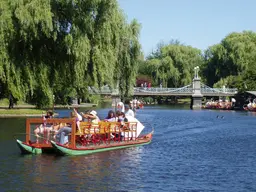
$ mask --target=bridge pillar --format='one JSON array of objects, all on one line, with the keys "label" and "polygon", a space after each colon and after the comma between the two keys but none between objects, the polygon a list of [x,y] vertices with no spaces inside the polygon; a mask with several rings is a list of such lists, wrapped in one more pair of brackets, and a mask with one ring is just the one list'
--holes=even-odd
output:
[{"label": "bridge pillar", "polygon": [[199,67],[195,67],[195,76],[193,80],[193,93],[191,99],[191,109],[201,109],[202,105],[202,101],[203,95],[201,93],[201,80],[199,76],[198,75]]}]

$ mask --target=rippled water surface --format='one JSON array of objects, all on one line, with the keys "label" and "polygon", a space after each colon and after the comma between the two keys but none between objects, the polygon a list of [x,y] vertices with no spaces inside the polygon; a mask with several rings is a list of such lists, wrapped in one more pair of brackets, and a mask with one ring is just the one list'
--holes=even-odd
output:
[{"label": "rippled water surface", "polygon": [[[155,133],[151,144],[143,146],[83,156],[59,157],[52,155],[21,155],[12,134],[25,132],[25,119],[21,118],[13,119],[0,119],[0,191],[45,191],[49,192],[56,191],[139,191],[144,192],[153,191],[235,191],[256,191],[256,117],[254,113],[227,111],[194,111],[187,109],[179,109],[157,106],[151,106],[138,111],[137,118],[143,122],[148,121],[155,127]],[[106,116],[108,109],[98,109],[101,119]],[[70,110],[61,110],[59,115],[64,116],[69,114]],[[19,139],[25,139],[20,134]]]}]

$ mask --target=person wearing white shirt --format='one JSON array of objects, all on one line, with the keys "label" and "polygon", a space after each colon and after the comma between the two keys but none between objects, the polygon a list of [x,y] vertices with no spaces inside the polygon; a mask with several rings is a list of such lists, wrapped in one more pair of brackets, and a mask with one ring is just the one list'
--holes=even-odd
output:
[{"label": "person wearing white shirt", "polygon": [[135,117],[133,110],[130,109],[129,105],[125,105],[125,116],[130,116]]},{"label": "person wearing white shirt", "polygon": [[98,116],[97,117],[97,112],[93,110],[88,113],[90,114],[82,114],[83,116],[83,118],[88,119],[88,122],[92,122],[94,124],[98,124],[98,123],[100,120]]}]

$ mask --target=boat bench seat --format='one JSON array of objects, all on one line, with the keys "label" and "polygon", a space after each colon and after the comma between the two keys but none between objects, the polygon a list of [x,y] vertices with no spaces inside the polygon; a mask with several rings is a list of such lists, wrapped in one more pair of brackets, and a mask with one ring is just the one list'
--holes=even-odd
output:
[{"label": "boat bench seat", "polygon": [[[137,130],[137,122],[127,122],[122,125],[121,123],[117,122],[104,122],[102,121],[97,124],[94,124],[90,122],[81,122],[80,125],[81,132],[84,134],[107,134],[112,133],[129,132],[136,132]],[[76,135],[81,135],[78,130],[76,133]]]}]

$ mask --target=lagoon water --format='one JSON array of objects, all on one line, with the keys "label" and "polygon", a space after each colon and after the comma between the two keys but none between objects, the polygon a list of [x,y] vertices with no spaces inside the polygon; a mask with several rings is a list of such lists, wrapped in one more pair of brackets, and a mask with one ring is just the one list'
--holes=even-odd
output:
[{"label": "lagoon water", "polygon": [[[60,192],[79,191],[110,191],[137,192],[203,191],[221,191],[225,192],[256,191],[256,113],[227,111],[200,110],[196,111],[185,108],[176,108],[164,106],[149,106],[137,111],[137,118],[143,122],[148,121],[154,126],[155,132],[152,143],[144,146],[106,152],[85,156],[59,157],[52,155],[21,155],[13,137],[14,133],[25,133],[25,118],[0,119],[0,191],[32,191]],[[97,110],[101,119],[106,116],[108,108]],[[67,116],[70,110],[59,110],[60,116]],[[19,135],[19,139],[24,139],[24,135]]]}]

